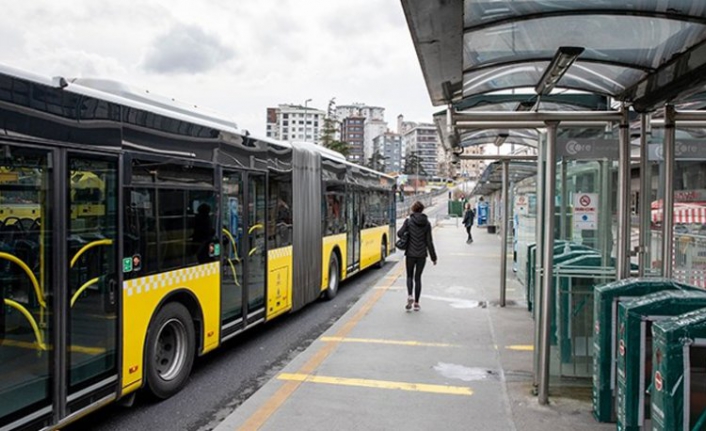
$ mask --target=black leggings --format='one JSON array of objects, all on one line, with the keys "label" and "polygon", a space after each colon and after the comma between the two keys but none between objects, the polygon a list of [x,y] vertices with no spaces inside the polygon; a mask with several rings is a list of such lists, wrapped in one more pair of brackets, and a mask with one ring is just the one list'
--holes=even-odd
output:
[{"label": "black leggings", "polygon": [[468,239],[472,239],[471,228],[472,230],[472,225],[468,226],[466,226],[466,229],[468,237],[467,237]]},{"label": "black leggings", "polygon": [[426,262],[426,257],[408,257],[406,259],[407,281],[407,286],[408,296],[412,296],[413,286],[414,284],[414,296],[415,302],[419,302],[422,287],[421,280],[422,273]]}]

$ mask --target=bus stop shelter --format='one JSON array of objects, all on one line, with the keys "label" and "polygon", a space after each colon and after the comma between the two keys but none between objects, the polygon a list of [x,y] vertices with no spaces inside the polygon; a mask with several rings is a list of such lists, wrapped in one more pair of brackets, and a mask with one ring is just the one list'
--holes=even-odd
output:
[{"label": "bus stop shelter", "polygon": [[[648,137],[654,127],[663,129],[663,207],[674,207],[673,181],[675,154],[675,131],[677,127],[703,128],[706,124],[704,112],[675,108],[690,96],[703,91],[706,84],[706,4],[691,0],[625,2],[618,0],[601,0],[581,3],[567,0],[554,2],[466,0],[447,1],[401,0],[432,104],[446,107],[445,146],[459,158],[464,158],[462,131],[497,130],[536,130],[541,137],[537,140],[538,208],[545,214],[553,214],[556,196],[558,133],[565,128],[586,129],[600,127],[613,131],[617,153],[617,229],[615,241],[615,279],[630,277],[630,196],[631,128],[638,131],[641,172],[646,172],[648,160]],[[541,273],[542,301],[539,308],[536,379],[540,404],[548,403],[549,371],[549,331],[551,307],[551,277]],[[542,101],[552,96],[576,92],[604,96],[613,102],[601,110],[544,110]],[[543,267],[550,271],[553,261],[554,217],[543,217],[536,238],[543,244],[538,251],[538,272]],[[472,97],[524,91],[531,96],[496,110],[470,110]],[[641,227],[638,248],[641,274],[645,270],[651,202],[643,198],[638,211]],[[666,211],[663,218],[661,240],[662,256],[667,256],[673,245],[673,212]],[[672,259],[662,258],[661,276],[672,276]],[[640,188],[645,196],[647,175],[641,175]]]}]

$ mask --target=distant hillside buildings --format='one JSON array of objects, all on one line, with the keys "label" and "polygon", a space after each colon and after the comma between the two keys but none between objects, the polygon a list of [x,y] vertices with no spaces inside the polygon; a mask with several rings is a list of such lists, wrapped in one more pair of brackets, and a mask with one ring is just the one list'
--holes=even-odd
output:
[{"label": "distant hillside buildings", "polygon": [[[463,161],[459,167],[453,167],[450,162],[450,154],[446,154],[439,140],[439,135],[434,124],[404,121],[403,115],[398,115],[396,131],[390,130],[384,119],[385,108],[357,103],[348,105],[340,105],[331,110],[336,130],[335,139],[346,142],[349,147],[348,160],[354,163],[377,168],[392,174],[403,174],[408,156],[417,157],[422,171],[429,177],[451,177],[464,174],[471,177],[478,177],[483,166],[477,161]],[[283,141],[304,141],[320,143],[326,112],[313,107],[290,104],[281,104],[274,108],[267,108],[266,136]],[[466,153],[474,152],[479,153],[481,149],[467,149]]]}]

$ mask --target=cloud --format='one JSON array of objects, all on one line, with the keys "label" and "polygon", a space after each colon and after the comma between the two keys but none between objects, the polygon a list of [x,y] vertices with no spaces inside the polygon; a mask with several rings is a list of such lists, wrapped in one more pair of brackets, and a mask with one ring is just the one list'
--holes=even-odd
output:
[{"label": "cloud", "polygon": [[176,24],[165,34],[158,37],[144,59],[143,68],[147,71],[162,74],[177,74],[181,73],[192,74],[205,73],[217,68],[221,64],[235,57],[235,51],[224,44],[216,37],[208,34],[199,27],[194,25]]}]

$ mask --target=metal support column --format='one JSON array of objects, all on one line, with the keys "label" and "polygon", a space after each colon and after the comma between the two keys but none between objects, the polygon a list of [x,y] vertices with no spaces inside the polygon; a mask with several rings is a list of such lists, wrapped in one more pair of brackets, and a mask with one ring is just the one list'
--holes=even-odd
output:
[{"label": "metal support column", "polygon": [[541,332],[540,325],[540,319],[542,307],[542,301],[541,290],[543,275],[543,270],[541,258],[543,255],[543,249],[544,215],[544,181],[545,159],[546,138],[545,134],[540,133],[537,151],[538,151],[537,160],[536,214],[535,239],[536,244],[535,253],[535,267],[531,269],[535,272],[534,281],[534,333],[534,343],[533,356],[534,364],[533,383],[536,388],[539,383],[540,366],[539,357],[540,336]]},{"label": "metal support column", "polygon": [[500,295],[500,299],[499,303],[500,307],[505,307],[506,303],[507,262],[507,246],[510,214],[508,194],[509,182],[509,161],[505,159],[502,163],[503,170],[502,173],[502,192],[503,210],[501,254]]},{"label": "metal support column", "polygon": [[622,116],[619,127],[619,149],[618,172],[617,234],[616,253],[616,279],[621,280],[629,277],[629,265],[630,223],[630,148],[628,111],[624,105],[621,109]]},{"label": "metal support column", "polygon": [[567,210],[569,206],[568,178],[567,173],[568,168],[566,159],[562,158],[560,166],[561,168],[561,195],[560,218],[560,240],[571,240],[568,237],[568,230],[567,221],[568,217]]},{"label": "metal support column", "polygon": [[548,123],[548,140],[546,148],[545,183],[544,221],[545,227],[543,241],[544,241],[543,258],[544,276],[542,282],[542,304],[540,317],[541,321],[540,328],[539,376],[538,399],[540,404],[544,405],[548,404],[550,363],[550,349],[551,323],[553,299],[553,256],[555,212],[556,177],[556,148],[558,123]]},{"label": "metal support column", "polygon": [[639,277],[645,277],[649,268],[651,267],[650,245],[651,203],[651,172],[648,155],[649,156],[648,146],[651,133],[651,127],[650,123],[651,117],[649,114],[641,114],[640,141],[640,179],[639,218],[640,222],[639,239]]},{"label": "metal support column", "polygon": [[675,140],[674,107],[671,105],[666,105],[664,115],[665,119],[664,155],[664,196],[662,210],[662,234],[663,238],[662,249],[662,276],[668,278],[672,278],[673,228],[674,184],[675,162]]}]

